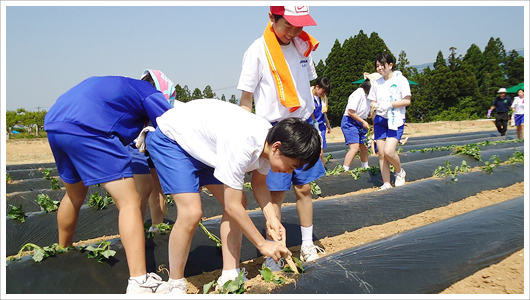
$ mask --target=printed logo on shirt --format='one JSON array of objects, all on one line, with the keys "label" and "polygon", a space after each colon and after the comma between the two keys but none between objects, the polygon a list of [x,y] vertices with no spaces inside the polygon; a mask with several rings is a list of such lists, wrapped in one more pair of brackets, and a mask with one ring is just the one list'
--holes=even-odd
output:
[{"label": "printed logo on shirt", "polygon": [[300,63],[302,67],[307,67],[308,63],[308,60],[306,59],[304,60],[300,60]]},{"label": "printed logo on shirt", "polygon": [[389,90],[390,102],[394,102],[400,100],[400,94],[401,94],[396,84],[392,84]]}]

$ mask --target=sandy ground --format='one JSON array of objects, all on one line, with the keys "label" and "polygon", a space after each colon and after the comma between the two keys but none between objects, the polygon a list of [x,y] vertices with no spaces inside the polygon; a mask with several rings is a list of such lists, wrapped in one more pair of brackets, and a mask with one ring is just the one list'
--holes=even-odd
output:
[{"label": "sandy ground", "polygon": [[[447,206],[427,211],[407,218],[384,224],[364,228],[338,236],[325,238],[314,242],[324,248],[328,254],[375,240],[403,231],[455,216],[475,209],[508,200],[524,194],[524,181],[503,189],[486,191]],[[442,292],[444,294],[524,294],[524,248],[500,262],[482,270],[456,283]],[[6,164],[45,163],[54,161],[47,140],[33,140],[27,141],[7,140],[6,145]],[[487,131],[496,130],[490,119],[483,121],[437,122],[422,124],[407,124],[405,131],[405,136],[413,137],[464,132]],[[274,284],[265,284],[259,272],[263,258],[258,258],[250,261],[243,262],[240,266],[246,268],[249,279],[246,283],[248,293],[267,293],[274,288]],[[202,286],[220,276],[220,269],[188,278],[188,293],[202,293]],[[327,137],[329,143],[344,141],[340,127],[335,127]],[[290,248],[294,256],[299,257],[299,247]],[[376,189],[368,189],[353,193],[366,193]]]}]

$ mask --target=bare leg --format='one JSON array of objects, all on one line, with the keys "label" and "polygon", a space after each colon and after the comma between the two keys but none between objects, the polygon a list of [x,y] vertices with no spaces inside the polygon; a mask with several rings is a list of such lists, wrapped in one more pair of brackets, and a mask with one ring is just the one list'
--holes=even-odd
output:
[{"label": "bare leg", "polygon": [[387,138],[386,141],[384,149],[384,154],[385,158],[388,162],[394,166],[396,174],[397,172],[398,174],[401,170],[401,166],[399,157],[397,153],[396,154],[396,149],[399,141],[397,139],[393,138]]},{"label": "bare leg", "polygon": [[142,221],[145,217],[146,211],[150,196],[153,190],[153,182],[152,178],[150,174],[134,174],[134,179],[136,187],[141,199],[141,207]]},{"label": "bare leg", "polygon": [[296,204],[301,226],[305,227],[309,227],[313,225],[313,203],[311,195],[311,183],[303,185],[295,185],[294,189],[296,197]]},{"label": "bare leg", "polygon": [[344,166],[345,166],[349,167],[354,159],[359,149],[359,145],[361,144],[356,143],[352,143],[347,145],[350,147],[344,159]]},{"label": "bare leg", "polygon": [[[236,269],[239,267],[242,239],[242,231],[234,220],[223,210],[223,215],[220,230],[222,244],[223,264],[223,270],[231,270]],[[224,207],[224,185],[208,185],[207,187],[223,206]],[[244,193],[244,206],[246,209],[247,199]]]},{"label": "bare leg", "polygon": [[386,139],[381,139],[376,141],[379,152],[378,150],[380,169],[381,173],[383,182],[384,184],[386,183],[390,184],[390,166],[388,161],[385,156],[385,151],[384,151],[386,143]]},{"label": "bare leg", "polygon": [[172,194],[177,208],[177,218],[170,235],[169,242],[169,253],[170,275],[170,279],[179,279],[184,278],[184,270],[190,251],[192,239],[200,221],[202,216],[202,207],[199,193],[183,193],[179,194]]},{"label": "bare leg", "polygon": [[73,242],[73,238],[76,228],[78,220],[80,208],[82,205],[87,193],[88,189],[81,180],[80,182],[73,184],[64,183],[66,189],[66,193],[60,203],[57,215],[59,242],[60,246],[71,246]]},{"label": "bare leg", "polygon": [[119,231],[122,243],[125,249],[130,275],[132,277],[140,276],[146,274],[145,249],[145,240],[143,224],[143,217],[141,213],[141,198],[137,191],[135,183],[133,178],[124,178],[102,184],[114,200],[119,210]]},{"label": "bare leg", "polygon": [[524,123],[518,126],[517,127],[517,135],[518,139],[523,139],[524,137]]},{"label": "bare leg", "polygon": [[149,204],[151,219],[153,225],[163,223],[165,207],[166,198],[163,192],[161,187],[156,169],[151,169],[151,174],[153,182],[153,190],[150,195],[149,200]]},{"label": "bare leg", "polygon": [[361,162],[367,162],[369,154],[368,153],[368,149],[364,143],[360,144],[359,143],[360,154],[360,158]]}]

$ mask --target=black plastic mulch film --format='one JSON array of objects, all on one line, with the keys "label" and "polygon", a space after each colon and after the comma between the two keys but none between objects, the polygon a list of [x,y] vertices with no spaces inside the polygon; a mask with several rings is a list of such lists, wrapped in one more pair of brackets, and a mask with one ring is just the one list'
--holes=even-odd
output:
[{"label": "black plastic mulch film", "polygon": [[[511,185],[524,179],[523,165],[507,165],[497,167],[492,174],[481,172],[458,175],[459,181],[455,182],[448,179],[438,180],[429,180],[408,184],[402,187],[387,191],[315,202],[314,239],[337,235],[371,225],[381,224],[437,207],[444,206],[487,189],[494,189]],[[86,253],[72,252],[59,254],[40,263],[34,263],[30,258],[25,258],[18,262],[9,262],[7,269],[7,293],[123,293],[128,275],[124,252],[120,240],[113,240],[113,249],[118,250],[116,256],[102,265],[86,258]],[[198,229],[193,241],[189,260],[184,276],[189,276],[222,268],[222,262],[220,252],[210,240]],[[41,214],[35,216],[48,216],[48,220],[41,224],[36,223],[34,230],[29,226],[21,230],[22,239],[16,241],[7,237],[7,246],[18,243],[20,247],[12,247],[11,252],[16,253],[25,242],[32,242],[44,246],[57,242],[55,214]],[[364,172],[360,179],[355,181],[348,175],[326,176],[318,180],[323,192],[329,190],[328,194],[339,194],[380,184],[380,173],[374,176]],[[404,163],[403,167],[407,170],[407,179],[411,181],[432,176],[433,170],[451,160],[451,166],[460,165],[463,158],[470,164],[474,161],[464,156],[445,156],[437,160],[433,159]],[[149,271],[156,271],[159,265],[167,265],[167,236],[156,236],[154,240],[147,241],[147,259]],[[90,229],[92,237],[111,234],[101,232],[106,230],[117,233],[117,211],[114,207],[99,212],[93,217],[85,217],[90,225],[101,223],[98,219],[113,220],[113,223]],[[294,206],[282,207],[282,220],[288,232],[288,247],[299,244],[300,236],[297,212]],[[247,260],[262,256],[245,238],[243,242],[241,260]],[[216,207],[220,210],[220,205],[214,197],[203,196],[203,207],[205,214],[218,215],[217,209],[208,212],[207,207]],[[218,235],[220,219],[216,218],[203,223],[211,232]],[[264,222],[261,212],[250,213],[254,222],[262,232]],[[493,149],[491,154],[503,156],[512,155],[514,151],[513,147],[505,149]],[[376,288],[343,293],[387,293]],[[65,268],[64,278],[43,275],[53,272]],[[437,293],[431,289],[422,288],[409,293]],[[309,279],[314,267],[310,267],[303,277]],[[7,232],[15,229],[8,227],[16,223],[7,220]],[[38,236],[48,236],[42,243],[36,242]],[[489,156],[488,150],[482,152],[483,159]],[[51,234],[44,233],[42,228],[50,228]],[[61,284],[61,291],[57,290],[53,283]],[[288,286],[284,292],[302,293],[302,291],[290,291]],[[247,193],[249,197],[249,203],[254,202],[251,193]],[[84,284],[74,282],[68,284],[72,279],[79,280]],[[77,231],[84,231],[82,221]],[[350,187],[343,191],[337,189],[343,186]],[[462,135],[464,139],[470,140],[470,136]],[[371,286],[378,286],[373,283],[366,281]],[[76,270],[72,270],[71,265],[76,265]],[[398,290],[389,293],[403,293]],[[327,293],[325,290],[313,293]],[[497,257],[506,255],[497,253]],[[32,235],[32,231],[40,234]],[[423,148],[421,144],[416,149]],[[522,147],[516,147],[522,152]],[[32,271],[27,273],[29,267]],[[436,162],[431,165],[431,160]]]}]

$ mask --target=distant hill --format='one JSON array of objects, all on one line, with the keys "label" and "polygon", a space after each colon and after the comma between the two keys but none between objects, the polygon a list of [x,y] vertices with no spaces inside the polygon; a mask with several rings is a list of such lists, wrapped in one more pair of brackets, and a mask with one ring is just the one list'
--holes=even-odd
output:
[{"label": "distant hill", "polygon": [[[428,67],[431,67],[429,68],[433,69],[434,62],[430,62],[432,63],[427,63],[419,65],[413,65],[412,67],[418,68],[416,69],[421,72],[424,69]],[[524,57],[524,50],[520,50],[516,52],[519,54],[517,55]],[[508,52],[512,50],[507,51]]]}]

